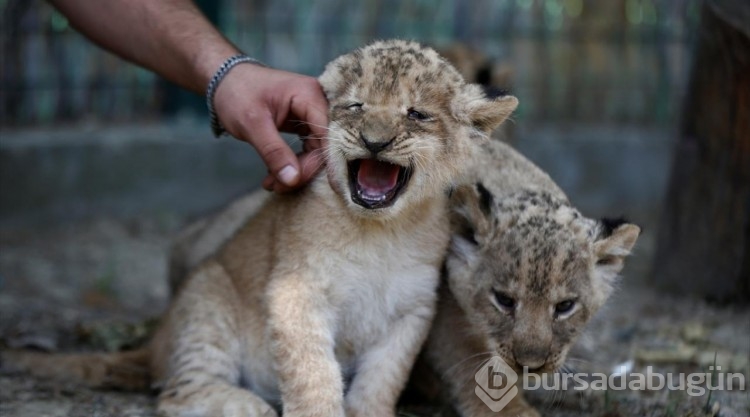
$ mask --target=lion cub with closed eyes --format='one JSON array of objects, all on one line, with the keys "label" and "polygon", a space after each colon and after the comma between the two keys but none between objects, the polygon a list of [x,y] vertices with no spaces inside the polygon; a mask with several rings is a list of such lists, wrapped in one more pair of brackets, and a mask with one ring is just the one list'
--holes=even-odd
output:
[{"label": "lion cub with closed eyes", "polygon": [[140,374],[130,366],[146,362],[152,383],[161,388],[157,409],[167,416],[245,417],[275,415],[280,407],[285,417],[393,417],[396,403],[434,315],[439,270],[448,244],[447,190],[461,175],[470,158],[472,146],[481,141],[515,109],[518,100],[511,96],[487,97],[478,85],[467,84],[452,66],[431,49],[412,42],[394,40],[377,42],[333,60],[319,79],[331,106],[325,170],[304,190],[292,195],[274,195],[213,255],[190,272],[155,337],[144,351],[100,356],[46,357],[61,360],[55,371],[40,369],[53,362],[31,355],[4,354],[6,361],[24,362],[38,373],[73,373],[95,385],[138,385]]}]

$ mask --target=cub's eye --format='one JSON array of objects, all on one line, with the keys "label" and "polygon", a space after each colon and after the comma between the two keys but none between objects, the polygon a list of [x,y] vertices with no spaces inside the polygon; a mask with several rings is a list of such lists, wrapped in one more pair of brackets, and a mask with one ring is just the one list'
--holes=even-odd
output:
[{"label": "cub's eye", "polygon": [[413,108],[409,108],[407,111],[407,115],[409,119],[419,121],[426,121],[430,119],[430,116],[424,113],[418,111]]},{"label": "cub's eye", "polygon": [[514,310],[516,305],[516,301],[512,298],[505,294],[497,291],[493,291],[495,299],[499,306],[507,310]]},{"label": "cub's eye", "polygon": [[555,313],[556,315],[560,315],[568,313],[575,307],[575,300],[565,300],[555,305]]},{"label": "cub's eye", "polygon": [[347,106],[347,109],[357,111],[362,110],[363,103],[352,103]]}]

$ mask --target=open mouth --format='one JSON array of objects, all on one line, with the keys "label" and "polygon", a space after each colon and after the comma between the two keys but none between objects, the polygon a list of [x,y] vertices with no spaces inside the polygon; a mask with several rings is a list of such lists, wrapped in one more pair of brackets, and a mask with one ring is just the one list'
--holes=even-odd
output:
[{"label": "open mouth", "polygon": [[375,209],[387,207],[393,204],[406,186],[411,174],[410,169],[383,161],[375,159],[357,159],[348,163],[351,197],[353,202],[367,209]]}]

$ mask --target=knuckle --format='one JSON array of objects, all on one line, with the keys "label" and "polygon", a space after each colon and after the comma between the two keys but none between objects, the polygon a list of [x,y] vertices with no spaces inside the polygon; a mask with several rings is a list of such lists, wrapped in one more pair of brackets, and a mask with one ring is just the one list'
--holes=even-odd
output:
[{"label": "knuckle", "polygon": [[246,113],[245,111],[244,119],[252,126],[262,122],[267,116],[260,112],[256,111],[247,111]]},{"label": "knuckle", "polygon": [[319,83],[316,79],[312,77],[308,77],[306,81],[309,88],[314,89],[320,89],[321,87]]},{"label": "knuckle", "polygon": [[[257,146],[258,151],[265,160],[271,165],[278,160],[282,159],[285,155],[286,145],[275,142],[265,142],[267,143],[262,143]],[[275,169],[272,166],[271,169]]]}]

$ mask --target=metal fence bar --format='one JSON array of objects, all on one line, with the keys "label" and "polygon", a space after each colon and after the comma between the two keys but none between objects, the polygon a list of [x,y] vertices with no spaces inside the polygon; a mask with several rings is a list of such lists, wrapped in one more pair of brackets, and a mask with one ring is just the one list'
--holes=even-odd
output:
[{"label": "metal fence bar", "polygon": [[[688,69],[691,29],[697,26],[697,0],[474,0],[409,1],[385,0],[348,1],[344,0],[222,0],[219,5],[220,28],[246,52],[276,67],[311,74],[319,74],[326,62],[341,53],[377,38],[406,37],[440,46],[459,40],[514,68],[512,88],[523,100],[517,119],[578,123],[633,123],[659,125],[672,123],[678,110],[677,103]],[[2,55],[0,85],[0,127],[44,125],[93,119],[105,122],[144,121],[164,116],[165,89],[154,75],[99,50],[69,27],[65,18],[41,0],[0,0],[3,10]]]}]

